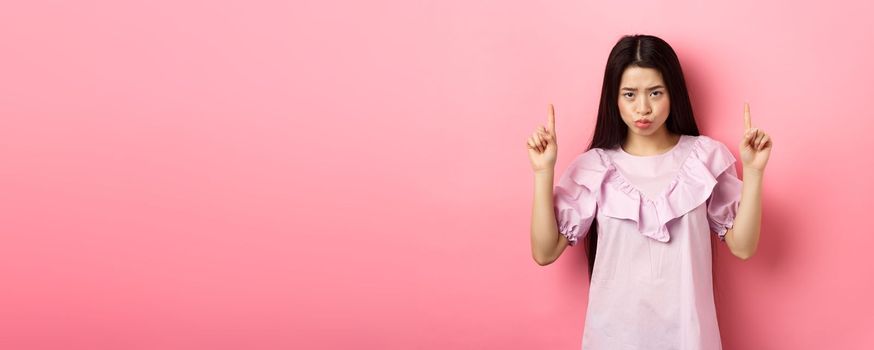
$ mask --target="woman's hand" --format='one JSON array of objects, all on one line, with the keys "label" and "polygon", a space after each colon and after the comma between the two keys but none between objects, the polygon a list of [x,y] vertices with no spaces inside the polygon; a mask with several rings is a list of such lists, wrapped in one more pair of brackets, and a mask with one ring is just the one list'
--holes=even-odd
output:
[{"label": "woman's hand", "polygon": [[534,172],[554,171],[554,168],[557,156],[557,142],[555,128],[555,123],[554,108],[552,104],[549,104],[548,111],[548,123],[546,127],[540,125],[534,132],[527,142],[527,147],[529,156]]},{"label": "woman's hand", "polygon": [[742,163],[745,170],[750,169],[763,172],[769,158],[772,147],[772,140],[770,136],[758,128],[752,127],[750,113],[749,104],[745,103],[744,113],[745,133],[743,138],[739,146]]}]

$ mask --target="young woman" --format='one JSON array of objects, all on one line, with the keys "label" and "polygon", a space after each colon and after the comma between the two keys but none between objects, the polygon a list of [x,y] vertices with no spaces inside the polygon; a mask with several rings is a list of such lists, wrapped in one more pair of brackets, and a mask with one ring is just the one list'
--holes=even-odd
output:
[{"label": "young woman", "polygon": [[535,174],[535,193],[531,232],[532,253],[537,264],[546,265],[556,260],[569,245],[585,240],[589,264],[590,293],[582,344],[582,349],[722,349],[713,296],[711,232],[738,258],[747,260],[755,253],[760,233],[762,177],[772,148],[771,136],[752,125],[748,105],[744,106],[744,132],[739,145],[745,181],[738,179],[735,158],[724,144],[707,136],[699,135],[679,61],[673,49],[662,39],[647,35],[623,36],[613,48],[607,61],[596,124],[588,149],[575,157],[553,188],[557,144],[554,109],[549,105],[547,126],[540,126],[527,141],[528,154]]}]

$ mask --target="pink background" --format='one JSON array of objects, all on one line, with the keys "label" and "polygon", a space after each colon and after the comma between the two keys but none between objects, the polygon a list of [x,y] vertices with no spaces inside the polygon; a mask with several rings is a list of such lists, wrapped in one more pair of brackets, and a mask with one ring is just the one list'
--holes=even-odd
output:
[{"label": "pink background", "polygon": [[830,1],[827,8],[794,2],[736,1],[705,5],[695,1],[357,1],[7,1],[0,5],[0,179],[0,349],[578,349],[588,294],[583,249],[570,248],[555,264],[540,268],[531,257],[529,232],[533,183],[524,140],[546,117],[546,104],[555,103],[560,147],[557,176],[585,146],[592,132],[604,65],[610,48],[622,34],[645,33],[664,37],[680,54],[701,132],[726,143],[736,155],[743,128],[742,102],[750,101],[753,124],[772,134],[775,145],[764,182],[763,232],[757,256],[746,262],[734,258],[723,244],[717,253],[717,299],[726,349],[874,349],[874,270],[870,205],[874,176],[872,90],[874,53],[871,3]]}]

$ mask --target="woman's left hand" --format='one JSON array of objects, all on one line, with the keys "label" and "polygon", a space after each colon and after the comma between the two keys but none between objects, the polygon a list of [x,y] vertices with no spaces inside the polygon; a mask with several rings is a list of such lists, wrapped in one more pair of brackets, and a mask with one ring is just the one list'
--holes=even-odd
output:
[{"label": "woman's left hand", "polygon": [[763,172],[769,158],[772,145],[772,140],[770,136],[760,129],[752,126],[750,114],[749,104],[745,103],[744,113],[745,133],[743,138],[739,146],[741,159],[744,169],[751,169]]}]

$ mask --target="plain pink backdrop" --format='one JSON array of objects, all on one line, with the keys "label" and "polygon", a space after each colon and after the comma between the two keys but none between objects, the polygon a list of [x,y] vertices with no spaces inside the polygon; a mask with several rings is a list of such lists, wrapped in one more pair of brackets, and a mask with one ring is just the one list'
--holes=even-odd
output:
[{"label": "plain pink backdrop", "polygon": [[773,136],[774,148],[764,181],[763,226],[758,254],[747,262],[732,257],[724,245],[716,252],[719,318],[726,349],[874,349],[874,230],[871,226],[874,71],[874,8],[869,1],[815,3],[738,1],[705,4],[695,1],[234,1],[7,1],[0,5],[0,294],[0,349],[578,349],[588,294],[584,250],[571,247],[556,263],[542,268],[531,259],[529,234],[533,180],[524,141],[537,125],[546,123],[546,104],[555,103],[560,147],[557,175],[585,146],[591,136],[606,57],[622,34],[645,33],[663,37],[679,52],[701,132],[727,144],[736,155],[743,128],[743,101],[751,102],[752,122]]}]

